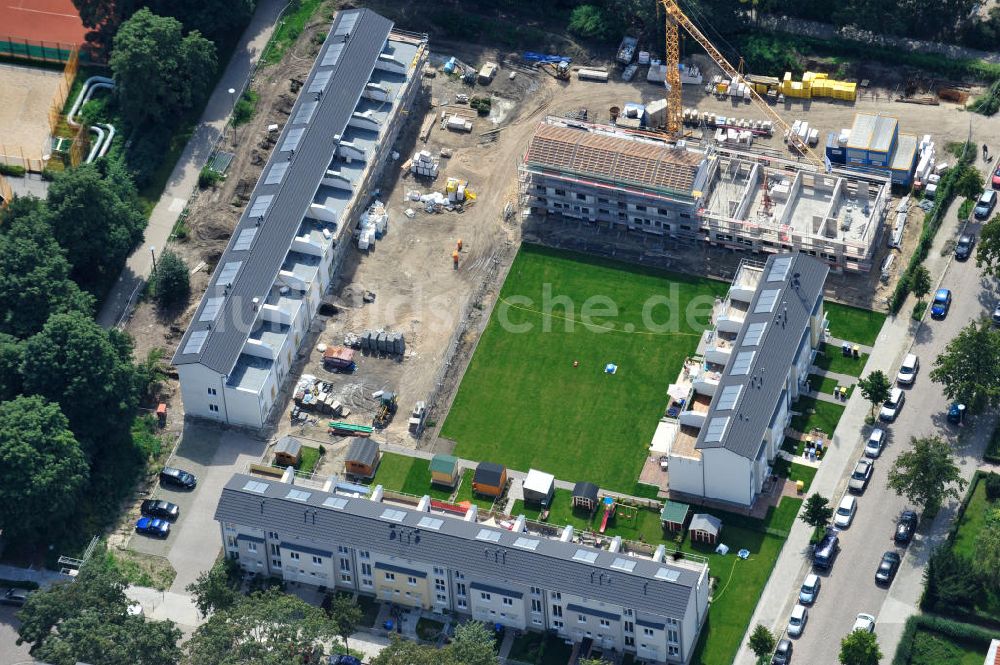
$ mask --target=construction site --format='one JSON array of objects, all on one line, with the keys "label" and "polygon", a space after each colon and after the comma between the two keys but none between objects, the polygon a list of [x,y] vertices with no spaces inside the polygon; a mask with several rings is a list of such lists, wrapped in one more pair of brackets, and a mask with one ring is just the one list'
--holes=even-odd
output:
[{"label": "construction site", "polygon": [[[897,247],[889,249],[887,222],[898,204],[880,174],[835,168],[830,174],[773,123],[770,133],[755,133],[752,146],[717,143],[717,129],[702,123],[682,128],[680,149],[658,130],[630,127],[621,109],[630,103],[655,108],[664,98],[664,83],[643,69],[629,81],[621,81],[621,65],[594,60],[578,64],[607,75],[585,81],[577,66],[541,65],[525,57],[478,44],[450,43],[443,53],[432,42],[421,89],[405,118],[381,181],[369,185],[370,199],[383,204],[364,213],[385,218],[384,227],[365,234],[362,220],[291,368],[290,377],[313,377],[327,404],[339,402],[342,414],[302,407],[298,378],[286,380],[277,399],[288,406],[272,418],[267,431],[329,441],[330,420],[372,426],[386,392],[393,394],[395,412],[375,435],[402,445],[435,446],[435,429],[442,421],[520,242],[541,243],[688,273],[731,279],[741,259],[753,251],[777,251],[785,244],[809,250],[808,241],[820,241],[845,269],[827,281],[827,292],[851,304],[879,308],[918,237],[924,209],[911,205]],[[708,231],[691,229],[695,239],[559,215],[525,215],[522,202],[525,157],[541,126],[574,125],[607,140],[662,144],[664,150],[683,150],[706,163],[699,205],[693,206]],[[189,202],[173,245],[193,268],[194,300],[181,318],[169,322],[149,304],[142,304],[129,325],[141,348],[176,347],[274,144],[270,128],[286,123],[329,21],[317,15],[281,63],[259,70],[250,88],[259,95],[256,113],[247,124],[228,129],[220,149],[231,157],[220,185],[201,191]],[[933,135],[939,146],[969,136],[969,118],[956,102],[924,107],[899,103],[877,80],[858,84],[855,101],[788,97],[767,100],[788,126],[803,120],[824,135],[852,127],[857,113],[891,116],[912,136]],[[710,81],[727,73],[704,54],[685,59],[687,70],[698,69],[701,79],[683,80],[681,105],[701,113],[767,122],[772,116],[744,98],[717,94]],[[365,332],[400,334],[406,343],[402,354],[355,347],[351,373],[323,368],[327,349],[354,345]],[[726,230],[732,224],[752,231],[757,239],[748,245]],[[973,139],[989,131],[995,121],[978,118]],[[421,402],[420,427],[411,432],[410,417]],[[857,270],[848,269],[847,257],[857,258]],[[472,196],[456,201],[459,186]]]}]

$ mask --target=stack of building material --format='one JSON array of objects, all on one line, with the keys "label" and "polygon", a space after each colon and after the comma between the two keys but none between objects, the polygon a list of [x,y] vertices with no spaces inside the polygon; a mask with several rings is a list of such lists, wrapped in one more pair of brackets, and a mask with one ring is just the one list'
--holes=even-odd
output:
[{"label": "stack of building material", "polygon": [[403,333],[395,332],[388,332],[384,330],[365,330],[360,337],[361,349],[368,352],[389,355],[403,355],[405,352],[405,339]]},{"label": "stack of building material", "polygon": [[380,201],[376,200],[372,204],[361,216],[359,225],[358,248],[361,250],[367,250],[374,245],[375,241],[382,238],[387,231],[388,225],[388,215],[384,204]]},{"label": "stack of building material", "polygon": [[785,72],[778,91],[787,97],[802,98],[816,98],[825,97],[852,102],[856,100],[856,83],[831,79],[825,73],[804,72],[802,82],[792,81],[792,72]]},{"label": "stack of building material", "polygon": [[439,161],[433,158],[430,152],[426,150],[421,150],[414,155],[411,161],[411,173],[420,176],[436,178],[439,170]]},{"label": "stack of building material", "polygon": [[455,114],[446,118],[445,124],[448,129],[455,131],[461,131],[472,132],[472,124],[469,120],[459,115]]},{"label": "stack of building material", "polygon": [[313,375],[303,375],[296,386],[293,398],[295,405],[304,410],[313,410],[321,413],[335,415],[342,415],[345,411],[344,407],[335,397],[332,384],[318,380]]}]

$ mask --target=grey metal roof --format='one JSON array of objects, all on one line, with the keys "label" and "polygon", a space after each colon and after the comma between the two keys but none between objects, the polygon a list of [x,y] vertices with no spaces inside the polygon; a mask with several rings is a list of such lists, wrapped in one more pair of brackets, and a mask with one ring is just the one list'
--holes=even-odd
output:
[{"label": "grey metal roof", "polygon": [[284,453],[295,456],[299,454],[302,445],[300,440],[292,436],[285,436],[277,443],[274,453]]},{"label": "grey metal roof", "polygon": [[[197,311],[172,361],[174,365],[200,363],[221,374],[229,374],[241,353],[256,316],[254,298],[263,304],[336,150],[336,137],[343,134],[371,75],[393,25],[391,21],[367,9],[339,11],[279,140],[262,173],[270,175],[273,164],[284,162],[289,164],[277,182],[260,179],[219,263],[242,262],[229,287],[220,281],[221,270],[217,269]],[[294,126],[302,105],[314,103],[322,79],[328,80],[309,124]],[[323,64],[326,53],[339,47],[341,55],[331,67]],[[218,310],[208,319],[205,313],[210,307]],[[349,23],[349,34],[337,34]]]},{"label": "grey metal roof", "polygon": [[502,477],[505,469],[504,465],[483,461],[478,464],[474,474],[473,482],[491,486],[499,486]]},{"label": "grey metal roof", "polygon": [[357,437],[351,444],[345,456],[345,461],[352,462],[368,466],[372,466],[375,462],[379,452],[379,446],[377,442],[367,438]]},{"label": "grey metal roof", "polygon": [[693,515],[692,519],[689,525],[689,530],[705,531],[717,536],[722,527],[722,523],[720,519],[710,514],[704,513],[698,513]]},{"label": "grey metal roof", "polygon": [[[470,580],[503,585],[534,586],[579,595],[585,598],[629,607],[659,616],[681,618],[706,568],[689,560],[684,566],[637,557],[635,569],[629,573],[609,567],[621,555],[580,545],[542,537],[536,550],[514,548],[513,544],[522,534],[437,513],[433,514],[443,520],[440,530],[419,529],[419,521],[429,513],[359,498],[349,498],[341,509],[323,505],[333,494],[314,489],[306,502],[285,499],[289,484],[269,480],[262,494],[243,490],[251,476],[236,473],[224,488],[214,516],[220,522],[280,533],[280,540],[323,549],[341,545],[394,556],[401,565],[409,561],[459,568]],[[388,507],[404,514],[397,522],[380,516]],[[595,554],[592,563],[572,558],[581,549]],[[476,539],[481,532],[495,533],[495,540]],[[668,571],[672,580],[656,576],[661,571]]]},{"label": "grey metal roof", "polygon": [[[771,256],[764,268],[764,276],[781,274],[782,270],[770,271],[775,263],[790,255],[794,259],[781,282],[762,280],[750,304],[744,324],[734,344],[734,350],[721,377],[706,415],[706,426],[699,431],[696,449],[724,448],[749,459],[755,459],[778,403],[789,368],[807,331],[810,316],[823,292],[823,288],[829,269],[827,265],[804,254],[786,255]],[[749,330],[756,339],[760,327],[754,324],[766,324],[759,339],[746,340]],[[764,296],[772,303],[769,307],[757,306]],[[742,386],[734,400],[734,386]]]},{"label": "grey metal roof", "polygon": [[595,502],[597,501],[599,489],[595,484],[588,482],[582,481],[576,483],[573,490],[572,496],[588,499]]}]

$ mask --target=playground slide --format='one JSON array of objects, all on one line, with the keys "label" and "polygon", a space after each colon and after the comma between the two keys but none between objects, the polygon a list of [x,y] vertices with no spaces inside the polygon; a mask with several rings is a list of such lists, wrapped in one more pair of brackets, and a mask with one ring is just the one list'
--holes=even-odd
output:
[{"label": "playground slide", "polygon": [[605,510],[600,527],[599,532],[603,534],[605,532],[609,519],[613,516],[615,509],[615,503],[609,503],[605,505]]}]

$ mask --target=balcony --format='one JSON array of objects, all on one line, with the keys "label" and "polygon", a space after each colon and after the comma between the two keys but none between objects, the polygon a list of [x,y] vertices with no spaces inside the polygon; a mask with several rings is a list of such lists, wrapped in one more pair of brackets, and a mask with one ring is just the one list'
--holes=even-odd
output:
[{"label": "balcony", "polygon": [[716,328],[723,333],[738,334],[743,326],[749,306],[749,301],[745,301],[735,300],[728,296],[727,299],[720,304],[716,306],[713,318]]}]

